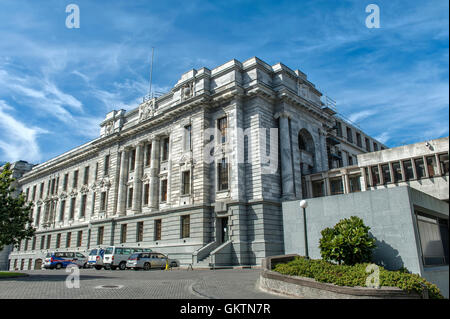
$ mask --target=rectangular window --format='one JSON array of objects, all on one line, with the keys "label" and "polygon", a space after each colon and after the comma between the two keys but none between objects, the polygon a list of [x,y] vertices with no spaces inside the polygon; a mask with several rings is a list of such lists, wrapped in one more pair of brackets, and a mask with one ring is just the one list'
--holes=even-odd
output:
[{"label": "rectangular window", "polygon": [[38,206],[37,211],[35,223],[36,228],[38,225],[39,227],[40,220],[41,210],[41,206]]},{"label": "rectangular window", "polygon": [[146,144],[145,151],[145,166],[150,166],[151,162],[151,154],[152,144],[150,143],[148,144]]},{"label": "rectangular window", "polygon": [[46,249],[50,249],[51,239],[51,235],[47,235],[47,240]]},{"label": "rectangular window", "polygon": [[421,179],[425,177],[425,168],[423,158],[418,158],[420,159],[414,159],[414,162],[416,170],[417,175],[417,179]]},{"label": "rectangular window", "polygon": [[34,236],[32,240],[32,250],[35,250],[36,248],[36,236]]},{"label": "rectangular window", "polygon": [[448,219],[441,219],[430,215],[426,215],[416,211],[420,241],[422,249],[422,255],[424,266],[449,265],[448,229]]},{"label": "rectangular window", "polygon": [[161,237],[162,223],[161,219],[156,219],[154,225],[154,241],[161,240]]},{"label": "rectangular window", "polygon": [[81,247],[82,245],[82,241],[83,231],[78,231],[77,236],[77,247]]},{"label": "rectangular window", "polygon": [[396,183],[403,180],[402,170],[401,169],[400,162],[396,162],[392,163],[392,166],[394,178],[394,182]]},{"label": "rectangular window", "polygon": [[369,153],[371,151],[370,146],[370,142],[368,138],[365,138],[366,149]]},{"label": "rectangular window", "polygon": [[98,178],[99,164],[100,163],[96,162],[95,175],[94,179],[97,180]]},{"label": "rectangular window", "polygon": [[226,143],[227,127],[227,117],[223,117],[223,118],[218,119],[218,128],[220,135],[219,140],[222,144]]},{"label": "rectangular window", "polygon": [[71,198],[70,209],[70,214],[69,219],[72,220],[74,219],[75,212],[76,198],[77,197],[73,197]]},{"label": "rectangular window", "polygon": [[80,214],[80,218],[84,218],[85,217],[86,209],[87,195],[85,194],[86,195],[82,195],[81,200]]},{"label": "rectangular window", "polygon": [[186,216],[181,216],[181,228],[182,226],[181,233],[181,238],[186,238],[190,237],[190,215],[184,215]]},{"label": "rectangular window", "polygon": [[330,178],[330,191],[331,195],[335,195],[342,194],[344,193],[343,186],[342,178],[340,177],[336,178]]},{"label": "rectangular window", "polygon": [[357,146],[362,147],[361,133],[360,135],[360,133],[356,133],[357,145]]},{"label": "rectangular window", "polygon": [[374,142],[373,145],[373,147],[374,151],[378,151],[378,144]]},{"label": "rectangular window", "polygon": [[51,180],[49,180],[47,186],[47,195],[50,195],[51,185]]},{"label": "rectangular window", "polygon": [[100,207],[100,211],[104,212],[105,210],[106,212],[106,192],[102,192],[101,195]]},{"label": "rectangular window", "polygon": [[36,193],[37,186],[35,185],[33,186],[32,197],[32,201],[35,201]]},{"label": "rectangular window", "polygon": [[147,183],[148,184],[144,184],[144,194],[143,203],[144,205],[148,205],[149,201],[149,184]]},{"label": "rectangular window", "polygon": [[59,175],[56,180],[56,186],[55,193],[57,194],[58,193],[59,183]]},{"label": "rectangular window", "polygon": [[353,140],[352,131],[350,127],[347,127],[346,130],[347,138],[348,142],[353,143]]},{"label": "rectangular window", "polygon": [[184,149],[185,151],[189,151],[192,149],[191,146],[192,142],[191,129],[191,125],[188,125],[184,127],[185,131],[184,142]]},{"label": "rectangular window", "polygon": [[124,243],[126,242],[127,234],[127,224],[122,224],[121,227],[120,239],[120,243]]},{"label": "rectangular window", "polygon": [[134,171],[135,167],[136,151],[136,149],[134,149],[130,151],[129,160],[129,172]]},{"label": "rectangular window", "polygon": [[430,157],[426,157],[427,167],[428,172],[429,176],[430,177],[434,177],[437,173],[437,168],[436,157],[434,156],[428,156]]},{"label": "rectangular window", "polygon": [[169,156],[169,137],[167,137],[163,139],[162,157],[162,161],[167,161]]},{"label": "rectangular window", "polygon": [[353,156],[349,154],[348,155],[348,164],[349,166],[353,165]]},{"label": "rectangular window", "polygon": [[56,243],[56,248],[60,248],[61,240],[61,234],[59,234],[61,233],[57,234]]},{"label": "rectangular window", "polygon": [[108,176],[109,174],[110,159],[110,155],[106,155],[104,161],[104,176]]},{"label": "rectangular window", "polygon": [[83,183],[83,185],[87,185],[89,182],[89,166],[86,166],[84,170]]},{"label": "rectangular window", "polygon": [[360,176],[353,176],[351,175],[349,176],[350,192],[359,192],[361,191]]},{"label": "rectangular window", "polygon": [[71,245],[71,232],[68,232],[66,236],[66,248],[69,248]]},{"label": "rectangular window", "polygon": [[384,184],[390,183],[391,181],[390,169],[388,164],[384,164],[380,166],[382,167],[381,168],[383,179]]},{"label": "rectangular window", "polygon": [[131,208],[132,207],[133,195],[133,189],[134,188],[130,187],[128,189],[128,208]]},{"label": "rectangular window", "polygon": [[72,186],[73,188],[77,188],[78,186],[78,170],[76,170],[75,172],[74,170],[73,177],[73,181]]},{"label": "rectangular window", "polygon": [[162,181],[161,179],[161,202],[166,202],[167,200],[167,179],[163,179]]},{"label": "rectangular window", "polygon": [[414,174],[411,160],[405,160],[407,161],[403,161],[403,165],[405,173],[405,180],[407,181],[413,179],[414,179]]},{"label": "rectangular window", "polygon": [[44,249],[45,241],[45,236],[41,236],[41,240],[40,247],[41,250]]},{"label": "rectangular window", "polygon": [[181,194],[183,195],[187,195],[190,194],[190,171],[186,171],[182,172],[182,190]]},{"label": "rectangular window", "polygon": [[373,166],[371,167],[372,179],[372,186],[381,184],[380,183],[380,178],[379,173],[378,166]]},{"label": "rectangular window", "polygon": [[137,225],[137,234],[136,241],[139,242],[143,241],[144,226],[144,222],[138,222]]},{"label": "rectangular window", "polygon": [[324,181],[322,180],[318,180],[320,181],[313,181],[312,184],[313,197],[320,197],[324,196]]},{"label": "rectangular window", "polygon": [[43,197],[44,189],[44,182],[42,182],[40,186],[40,199],[44,198]]},{"label": "rectangular window", "polygon": [[27,188],[25,194],[25,201],[27,201],[28,203],[29,195],[29,188]]},{"label": "rectangular window", "polygon": [[102,227],[98,227],[97,238],[97,245],[101,245],[103,244],[104,230],[104,226],[100,226]]},{"label": "rectangular window", "polygon": [[440,156],[439,154],[439,159],[441,170],[442,175],[449,175],[449,155],[447,154],[441,154]]},{"label": "rectangular window", "polygon": [[226,158],[222,158],[220,162],[218,162],[218,167],[217,165],[218,173],[218,190],[220,191],[229,189],[228,188],[228,163],[226,162]]},{"label": "rectangular window", "polygon": [[338,137],[342,137],[343,136],[342,131],[342,126],[341,122],[336,122],[337,134]]},{"label": "rectangular window", "polygon": [[25,242],[24,251],[27,251],[28,249],[29,243],[29,239],[26,239]]},{"label": "rectangular window", "polygon": [[63,183],[63,191],[67,191],[68,183],[68,175],[70,174],[66,173],[64,176]]},{"label": "rectangular window", "polygon": [[64,220],[66,201],[64,200],[61,201],[60,209],[60,213],[59,220],[62,221]]}]

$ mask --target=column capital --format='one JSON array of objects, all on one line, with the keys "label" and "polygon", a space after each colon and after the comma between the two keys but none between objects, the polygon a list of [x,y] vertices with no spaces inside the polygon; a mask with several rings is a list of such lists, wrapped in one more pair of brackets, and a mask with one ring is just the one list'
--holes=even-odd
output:
[{"label": "column capital", "polygon": [[285,118],[292,119],[293,117],[292,113],[288,112],[290,111],[282,110],[284,111],[280,111],[276,113],[275,112],[274,118],[276,119],[281,118]]}]

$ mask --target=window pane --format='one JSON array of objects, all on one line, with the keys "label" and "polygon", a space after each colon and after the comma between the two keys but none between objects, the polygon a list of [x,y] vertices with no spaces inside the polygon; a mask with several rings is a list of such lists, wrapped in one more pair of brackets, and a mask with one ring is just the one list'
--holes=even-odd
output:
[{"label": "window pane", "polygon": [[343,185],[342,178],[332,178],[334,179],[330,179],[331,195],[343,194]]},{"label": "window pane", "polygon": [[313,181],[312,183],[313,193],[313,197],[320,197],[324,196],[324,181],[322,180],[318,181]]},{"label": "window pane", "polygon": [[437,168],[436,157],[434,156],[430,156],[426,158],[427,164],[427,168],[429,176],[429,177],[433,177],[435,176],[437,172]]},{"label": "window pane", "polygon": [[423,260],[425,265],[441,265],[445,263],[444,252],[441,238],[439,225],[436,218],[430,216],[426,216],[417,215],[418,225],[421,244],[423,256]]},{"label": "window pane", "polygon": [[350,188],[350,192],[357,192],[361,191],[360,176],[350,176],[349,179]]},{"label": "window pane", "polygon": [[388,164],[385,164],[381,166],[383,177],[384,183],[390,183],[391,181],[390,171],[389,166]]},{"label": "window pane", "polygon": [[380,180],[379,171],[377,166],[373,166],[371,167],[372,179],[373,185],[378,185],[380,184]]},{"label": "window pane", "polygon": [[392,165],[394,176],[394,182],[402,181],[403,179],[400,163],[398,162],[394,162],[396,163],[392,163]]},{"label": "window pane", "polygon": [[444,175],[449,175],[449,158],[448,154],[441,154],[440,156],[439,154],[439,159],[441,167],[441,173]]},{"label": "window pane", "polygon": [[403,161],[403,165],[405,173],[405,180],[410,180],[414,178],[414,174],[411,160],[406,160],[408,161]]},{"label": "window pane", "polygon": [[415,159],[414,161],[416,169],[417,177],[417,179],[421,179],[421,178],[425,177],[425,168],[423,158],[419,158],[421,159]]}]

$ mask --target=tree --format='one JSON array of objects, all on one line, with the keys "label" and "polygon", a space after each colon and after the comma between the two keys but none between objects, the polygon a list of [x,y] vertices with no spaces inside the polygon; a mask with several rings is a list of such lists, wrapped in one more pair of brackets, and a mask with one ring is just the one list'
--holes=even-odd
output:
[{"label": "tree", "polygon": [[370,262],[372,257],[372,251],[375,247],[375,239],[369,237],[369,233],[370,227],[364,225],[363,220],[355,216],[352,216],[348,219],[342,219],[332,228],[326,228],[321,232],[322,237],[319,241],[319,245],[322,258],[328,261],[336,261],[340,264],[343,262],[348,265],[353,265],[357,263],[361,263]]},{"label": "tree", "polygon": [[14,196],[15,189],[13,183],[15,180],[12,176],[12,172],[10,169],[10,164],[6,163],[0,173],[0,250],[7,245],[18,245],[22,239],[29,239],[34,235],[35,231],[34,227],[31,226],[32,220],[32,203],[27,204],[22,192],[18,196]]}]

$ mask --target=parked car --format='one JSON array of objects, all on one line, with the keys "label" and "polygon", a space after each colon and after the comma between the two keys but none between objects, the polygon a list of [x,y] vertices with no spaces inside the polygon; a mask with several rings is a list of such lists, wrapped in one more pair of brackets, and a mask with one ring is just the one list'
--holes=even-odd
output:
[{"label": "parked car", "polygon": [[80,268],[85,268],[87,265],[87,260],[86,256],[78,252],[49,252],[46,256],[44,263],[44,268],[49,269],[58,269],[65,268],[70,265],[76,265]]},{"label": "parked car", "polygon": [[127,261],[126,266],[128,268],[134,269],[136,270],[140,269],[149,270],[153,268],[165,269],[167,261],[167,256],[160,253],[152,252],[151,253],[145,252],[140,253],[135,253],[130,256]]},{"label": "parked car", "polygon": [[103,259],[105,251],[104,249],[100,248],[95,248],[91,250],[88,257],[88,264],[87,264],[89,268],[93,267],[98,270],[102,269],[104,265],[103,264]]},{"label": "parked car", "polygon": [[133,254],[139,252],[152,252],[152,250],[148,248],[121,247],[111,246],[105,249],[103,260],[103,264],[106,269],[110,269],[115,270],[118,266],[120,270],[126,269],[126,264],[129,257]]}]

